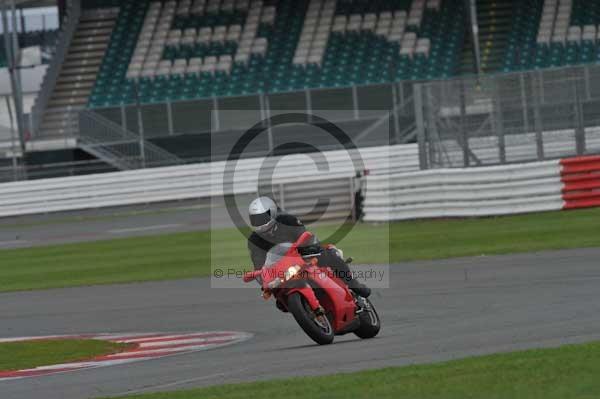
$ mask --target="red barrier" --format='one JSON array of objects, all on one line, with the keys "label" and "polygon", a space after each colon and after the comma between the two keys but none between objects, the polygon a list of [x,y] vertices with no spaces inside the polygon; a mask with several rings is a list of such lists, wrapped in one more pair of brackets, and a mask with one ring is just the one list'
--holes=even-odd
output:
[{"label": "red barrier", "polygon": [[586,156],[564,159],[560,161],[561,167],[561,181],[563,182],[562,195],[565,204],[563,209],[575,209],[595,207],[600,207],[600,156]]}]

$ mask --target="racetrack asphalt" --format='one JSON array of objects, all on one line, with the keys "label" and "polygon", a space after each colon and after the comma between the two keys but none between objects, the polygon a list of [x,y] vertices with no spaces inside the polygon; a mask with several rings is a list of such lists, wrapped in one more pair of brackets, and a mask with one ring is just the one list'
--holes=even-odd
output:
[{"label": "racetrack asphalt", "polygon": [[[123,207],[86,210],[0,218],[0,250],[5,249],[33,247],[68,243],[122,238],[135,236],[207,230],[218,228],[226,228],[234,226],[222,199],[199,199],[195,200]],[[250,196],[240,196],[239,203],[246,204],[250,202]]]},{"label": "racetrack asphalt", "polygon": [[145,332],[166,331],[181,332],[219,330],[245,331],[255,334],[252,339],[229,347],[131,364],[42,377],[0,382],[1,399],[28,398],[75,399],[162,390],[171,390],[217,384],[306,375],[316,375],[445,360],[473,355],[582,342],[600,339],[600,267],[600,249],[582,249],[525,254],[404,263],[391,266],[390,288],[376,290],[371,298],[382,319],[383,327],[379,336],[371,340],[360,340],[352,335],[337,337],[333,346],[317,347],[298,327],[291,316],[277,311],[272,301],[266,302],[259,297],[257,289],[210,289],[210,279],[199,279],[0,294],[0,337],[107,332]]}]

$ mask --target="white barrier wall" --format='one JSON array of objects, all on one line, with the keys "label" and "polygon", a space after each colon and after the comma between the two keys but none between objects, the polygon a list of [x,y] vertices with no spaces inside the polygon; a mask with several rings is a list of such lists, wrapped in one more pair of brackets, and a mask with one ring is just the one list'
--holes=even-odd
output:
[{"label": "white barrier wall", "polygon": [[464,169],[444,169],[382,175],[367,176],[363,190],[364,197],[364,221],[383,221],[425,218],[485,216],[556,210],[562,209],[564,204],[561,194],[562,186],[559,160],[544,162]]},{"label": "white barrier wall", "polygon": [[[259,172],[267,170],[264,158],[241,159],[235,169],[231,187],[223,187],[226,162],[219,162],[111,173],[0,184],[0,216],[9,216],[96,208],[220,196],[231,193],[240,194],[257,192]],[[267,174],[263,177],[270,183],[297,181],[355,176],[360,160],[371,175],[408,172],[418,169],[417,145],[361,148],[357,157],[344,150],[312,154],[308,154],[269,158],[269,162],[276,164],[272,177]],[[352,162],[353,158],[359,161],[356,165]]]}]

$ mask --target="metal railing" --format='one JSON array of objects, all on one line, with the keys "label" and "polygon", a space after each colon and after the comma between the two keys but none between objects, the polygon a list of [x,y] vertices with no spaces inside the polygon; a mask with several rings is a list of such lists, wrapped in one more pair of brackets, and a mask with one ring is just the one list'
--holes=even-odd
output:
[{"label": "metal railing", "polygon": [[62,22],[62,26],[57,38],[55,52],[48,67],[42,83],[37,97],[31,111],[31,128],[32,136],[36,137],[42,121],[43,115],[54,90],[59,75],[71,42],[78,24],[81,13],[81,5],[79,0],[67,0],[67,12]]},{"label": "metal railing", "polygon": [[461,78],[423,83],[415,86],[415,109],[418,131],[421,168],[465,167],[535,161],[600,152],[600,65],[584,65],[572,67],[521,72],[488,76]]},{"label": "metal railing", "polygon": [[[259,121],[283,112],[303,112],[311,114],[326,110],[331,123],[372,120],[373,122],[395,110],[394,116],[398,119],[393,123],[393,137],[398,137],[400,142],[408,140],[402,134],[410,133],[406,128],[414,125],[414,118],[412,98],[412,82],[395,83],[324,89],[308,89],[300,91],[202,99],[170,101],[154,104],[132,104],[109,107],[93,108],[93,111],[131,131],[137,132],[147,138],[157,138],[173,136],[245,130]],[[244,115],[234,119],[228,118],[227,111],[244,111]]]},{"label": "metal railing", "polygon": [[78,127],[74,128],[79,132],[78,141],[81,148],[109,164],[121,170],[128,170],[148,167],[178,165],[184,163],[181,159],[167,151],[155,145],[136,134],[131,132],[119,125],[89,110],[84,110],[70,114],[78,120],[72,125]]}]

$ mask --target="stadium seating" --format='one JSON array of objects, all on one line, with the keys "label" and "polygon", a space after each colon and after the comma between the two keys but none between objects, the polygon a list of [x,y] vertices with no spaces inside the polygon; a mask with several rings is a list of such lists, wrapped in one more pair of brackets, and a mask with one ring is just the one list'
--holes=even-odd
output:
[{"label": "stadium seating", "polygon": [[512,33],[509,47],[503,70],[507,72],[517,70],[536,69],[594,62],[600,60],[598,26],[600,22],[600,3],[583,0],[532,0],[525,2],[515,2],[515,14]]},{"label": "stadium seating", "polygon": [[167,101],[253,94],[264,92],[276,93],[313,88],[347,87],[353,85],[381,83],[411,79],[445,78],[455,74],[464,35],[464,9],[462,1],[442,0],[374,0],[370,1],[300,0],[261,1],[235,0],[186,0],[172,1],[124,0],[119,3],[121,11],[89,102],[92,108],[136,103],[158,103]]}]

